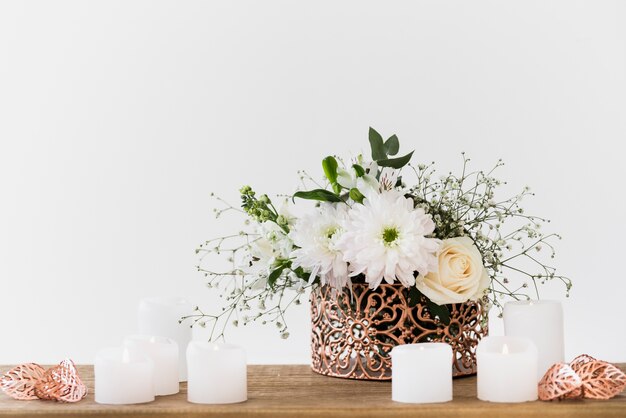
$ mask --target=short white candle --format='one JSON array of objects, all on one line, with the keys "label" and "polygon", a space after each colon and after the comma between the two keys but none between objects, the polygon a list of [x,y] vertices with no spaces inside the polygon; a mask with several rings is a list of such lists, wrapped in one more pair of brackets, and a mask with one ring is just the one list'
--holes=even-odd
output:
[{"label": "short white candle", "polygon": [[495,402],[523,402],[536,400],[538,396],[538,386],[536,378],[537,360],[537,349],[529,339],[523,338],[495,336],[484,337],[479,343],[476,351],[477,367],[477,393],[480,400]]},{"label": "short white candle", "polygon": [[450,345],[443,343],[420,343],[416,344],[398,345],[391,350],[392,365],[392,401],[408,403],[431,403],[451,401],[453,396],[452,371],[453,353]]},{"label": "short white candle", "polygon": [[177,343],[173,340],[165,337],[141,335],[134,335],[124,338],[124,345],[129,348],[142,352],[152,359],[154,366],[154,381],[155,395],[159,396],[175,394],[179,392],[179,371],[178,367],[179,355],[178,356],[179,349]]},{"label": "short white candle", "polygon": [[192,338],[192,331],[189,324],[179,323],[181,318],[192,313],[193,307],[187,301],[182,298],[174,297],[169,298],[165,297],[158,298],[146,298],[141,300],[138,309],[138,322],[139,334],[161,336],[170,338],[177,342],[179,349],[179,381],[186,381],[186,376],[187,370],[185,356],[185,350],[189,342]]},{"label": "short white candle", "polygon": [[188,401],[193,403],[210,404],[223,404],[247,401],[247,371],[245,351],[240,347],[229,344],[212,343],[201,341],[191,341],[187,349],[188,371]]},{"label": "short white candle", "polygon": [[94,363],[95,385],[95,402],[102,404],[132,404],[150,402],[154,400],[154,384],[153,379],[154,366],[151,359],[145,355],[135,350],[123,347],[103,349],[97,353]]},{"label": "short white candle", "polygon": [[503,311],[505,335],[509,336],[529,338],[536,345],[538,352],[537,382],[541,379],[547,370],[554,364],[564,361],[564,334],[562,306],[560,302],[544,300],[540,301],[515,301],[506,303]]}]

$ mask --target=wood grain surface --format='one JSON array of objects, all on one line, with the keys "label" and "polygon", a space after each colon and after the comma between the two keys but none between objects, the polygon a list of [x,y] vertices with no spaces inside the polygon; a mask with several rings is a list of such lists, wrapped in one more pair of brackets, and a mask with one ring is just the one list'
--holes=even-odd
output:
[{"label": "wood grain surface", "polygon": [[[498,404],[479,401],[476,397],[476,377],[454,379],[454,401],[447,403],[422,405],[404,404],[391,401],[391,383],[385,382],[357,381],[327,377],[315,374],[305,365],[251,365],[248,372],[249,401],[240,404],[224,405],[197,405],[186,402],[186,384],[181,384],[181,392],[176,395],[159,397],[152,403],[136,405],[115,406],[95,404],[93,395],[94,379],[92,366],[78,366],[80,375],[89,387],[89,396],[77,404],[64,404],[47,401],[16,401],[0,392],[0,415],[48,417],[97,415],[101,417],[143,417],[148,416],[171,417],[386,417],[432,417],[445,418],[482,417],[626,417],[626,393],[621,394],[609,401],[595,401],[591,400],[550,402],[534,402],[519,404]],[[0,366],[0,372],[5,373],[12,366]],[[619,364],[621,370],[626,370],[626,364]]]}]

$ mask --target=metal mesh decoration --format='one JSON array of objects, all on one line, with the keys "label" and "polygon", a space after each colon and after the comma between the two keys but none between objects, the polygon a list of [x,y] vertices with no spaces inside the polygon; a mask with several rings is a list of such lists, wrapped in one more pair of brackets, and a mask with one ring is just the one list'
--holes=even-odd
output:
[{"label": "metal mesh decoration", "polygon": [[45,400],[52,400],[71,403],[79,401],[85,397],[87,393],[87,388],[80,378],[72,360],[66,359],[58,365],[47,370],[42,378],[35,384],[35,393],[38,398]]},{"label": "metal mesh decoration", "polygon": [[548,401],[554,400],[578,399],[582,398],[607,400],[617,395],[626,388],[626,374],[612,364],[596,359],[588,355],[584,354],[576,357],[570,364],[559,363],[554,365],[548,370],[539,383],[539,399]]},{"label": "metal mesh decoration", "polygon": [[391,380],[391,364],[390,351],[397,345],[422,342],[445,342],[451,345],[454,355],[452,367],[454,376],[472,375],[476,373],[475,351],[479,340],[487,334],[487,318],[481,304],[476,302],[448,305],[450,312],[450,323],[445,325],[431,315],[425,302],[410,307],[408,303],[408,290],[399,284],[383,284],[371,291],[365,284],[354,284],[351,291],[339,292],[327,286],[318,287],[311,294],[312,346],[312,370],[320,374],[337,377],[370,380]]},{"label": "metal mesh decoration", "polygon": [[11,369],[0,378],[1,389],[9,396],[18,400],[33,400],[38,399],[72,403],[77,402],[84,398],[87,393],[87,386],[81,381],[77,370],[72,360],[66,359],[59,364],[46,370],[40,365],[33,363],[22,364]]},{"label": "metal mesh decoration", "polygon": [[7,395],[18,400],[31,400],[38,399],[35,393],[35,385],[43,376],[46,370],[41,366],[34,363],[27,363],[16,366],[4,374],[0,379],[0,386]]},{"label": "metal mesh decoration", "polygon": [[569,364],[562,363],[555,364],[547,371],[538,384],[538,396],[540,400],[548,401],[558,399],[577,399],[581,398],[583,394],[582,387],[582,380]]},{"label": "metal mesh decoration", "polygon": [[626,374],[612,364],[599,360],[584,354],[575,358],[571,364],[572,369],[579,375],[582,381],[582,386],[584,397],[591,399],[610,399],[623,391],[626,387]]}]

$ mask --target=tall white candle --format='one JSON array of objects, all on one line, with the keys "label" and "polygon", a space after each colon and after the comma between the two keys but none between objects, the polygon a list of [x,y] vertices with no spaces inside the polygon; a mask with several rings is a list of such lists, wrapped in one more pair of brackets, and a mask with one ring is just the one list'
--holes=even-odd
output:
[{"label": "tall white candle", "polygon": [[452,371],[453,353],[450,345],[443,343],[419,343],[415,344],[400,345],[393,348],[391,352],[392,364],[392,400],[399,402],[412,403],[425,403],[446,402],[452,400]]},{"label": "tall white candle", "polygon": [[94,363],[95,385],[95,402],[102,404],[132,404],[150,402],[154,400],[154,364],[150,358],[136,350],[123,347],[103,349],[97,353]]},{"label": "tall white candle", "polygon": [[210,404],[223,404],[247,401],[247,371],[245,351],[240,347],[229,344],[210,343],[202,341],[191,341],[187,349],[188,371],[188,401],[193,403]]},{"label": "tall white candle", "polygon": [[159,396],[175,394],[179,392],[179,369],[178,371],[179,349],[177,343],[173,340],[165,337],[142,335],[127,336],[124,340],[124,345],[129,348],[142,352],[151,358],[154,364],[154,381],[155,395]]},{"label": "tall white candle", "polygon": [[495,336],[484,337],[479,343],[476,351],[477,367],[477,393],[480,400],[495,402],[523,402],[536,400],[538,396],[538,386],[536,378],[537,362],[537,349],[529,339],[523,338]]},{"label": "tall white candle", "polygon": [[177,297],[156,297],[154,298],[146,298],[141,300],[138,309],[138,322],[139,334],[161,336],[170,338],[177,342],[179,349],[179,381],[186,381],[187,370],[185,356],[185,352],[187,345],[192,338],[192,331],[189,324],[179,323],[181,318],[192,313],[193,307],[185,299]]},{"label": "tall white candle", "polygon": [[515,301],[506,303],[503,314],[505,335],[509,336],[530,338],[537,348],[538,354],[537,382],[541,379],[547,370],[554,364],[564,361],[564,334],[562,305],[559,301],[535,300],[533,301]]}]

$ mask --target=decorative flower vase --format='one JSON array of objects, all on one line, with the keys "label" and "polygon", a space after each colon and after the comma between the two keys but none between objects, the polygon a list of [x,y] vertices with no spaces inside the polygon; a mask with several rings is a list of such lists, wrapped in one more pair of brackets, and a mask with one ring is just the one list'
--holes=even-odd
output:
[{"label": "decorative flower vase", "polygon": [[321,374],[336,377],[369,380],[391,380],[391,349],[397,345],[421,342],[445,342],[451,345],[454,353],[452,368],[454,377],[476,374],[475,351],[479,340],[487,334],[487,316],[481,303],[473,302],[449,305],[450,321],[448,325],[441,323],[438,318],[433,319],[426,304],[422,303],[410,307],[408,301],[408,290],[399,284],[383,284],[371,291],[366,284],[354,284],[351,292],[338,292],[327,286],[318,287],[311,294],[312,348],[312,370]]}]

